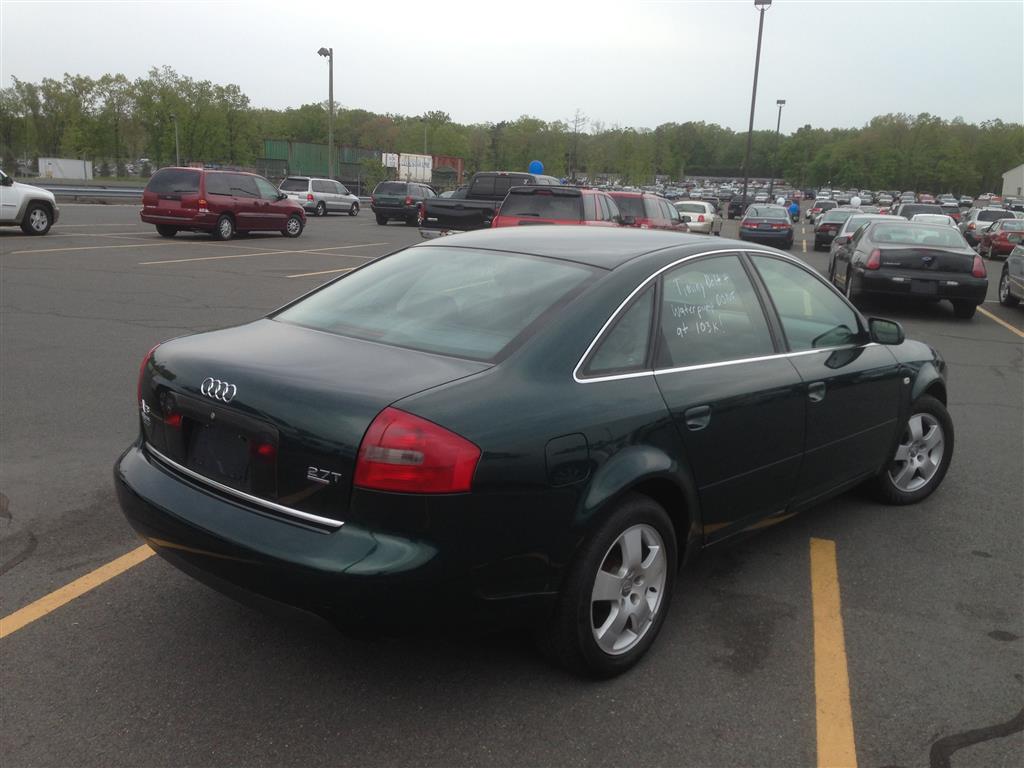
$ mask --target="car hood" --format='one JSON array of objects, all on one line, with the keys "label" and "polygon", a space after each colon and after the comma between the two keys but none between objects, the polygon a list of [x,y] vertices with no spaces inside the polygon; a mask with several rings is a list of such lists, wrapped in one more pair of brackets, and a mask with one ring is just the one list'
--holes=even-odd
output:
[{"label": "car hood", "polygon": [[53,193],[40,187],[15,181],[12,186],[12,188],[19,189],[48,199],[52,202],[55,202],[55,197]]}]

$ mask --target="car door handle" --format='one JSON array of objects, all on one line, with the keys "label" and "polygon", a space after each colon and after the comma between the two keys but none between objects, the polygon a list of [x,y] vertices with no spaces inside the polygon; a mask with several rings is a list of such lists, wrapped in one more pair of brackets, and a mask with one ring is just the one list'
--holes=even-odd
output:
[{"label": "car door handle", "polygon": [[692,431],[698,431],[707,427],[710,422],[711,414],[711,410],[710,406],[698,406],[684,411],[684,417],[687,428]]},{"label": "car door handle", "polygon": [[808,396],[811,402],[820,402],[825,398],[826,392],[826,386],[824,382],[813,382],[808,387]]}]

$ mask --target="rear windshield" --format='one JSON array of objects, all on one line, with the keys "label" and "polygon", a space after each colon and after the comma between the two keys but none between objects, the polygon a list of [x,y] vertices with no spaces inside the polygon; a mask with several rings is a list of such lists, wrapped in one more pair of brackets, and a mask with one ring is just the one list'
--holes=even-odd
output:
[{"label": "rear windshield", "polygon": [[638,219],[646,217],[643,205],[643,199],[639,197],[619,196],[612,196],[622,216],[632,216]]},{"label": "rear windshield", "polygon": [[682,213],[705,213],[706,209],[703,205],[691,203],[678,203],[675,207]]},{"label": "rear windshield", "polygon": [[937,247],[966,247],[966,244],[958,230],[948,226],[934,225],[889,225],[882,223],[874,226],[870,233],[870,239],[874,242],[880,244],[892,244],[923,245]]},{"label": "rear windshield", "polygon": [[540,327],[598,275],[594,268],[545,258],[500,252],[440,246],[413,247],[374,262],[329,285],[276,315],[275,319],[359,339],[430,352],[490,362]]},{"label": "rear windshield", "polygon": [[283,191],[307,191],[309,183],[309,180],[304,178],[286,178],[281,184],[279,188]]},{"label": "rear windshield", "polygon": [[977,220],[981,221],[990,222],[996,221],[1000,219],[1013,218],[1013,215],[1006,211],[998,210],[981,210],[978,215]]},{"label": "rear windshield", "polygon": [[820,200],[822,201],[817,201],[814,207],[821,209],[828,209],[837,207],[837,203],[833,201],[827,200]]},{"label": "rear windshield", "polygon": [[1024,232],[1024,221],[1020,220],[1005,221],[1001,226],[1004,231],[1017,232]]},{"label": "rear windshield", "polygon": [[788,220],[788,212],[783,208],[776,206],[751,206],[746,213],[746,217],[772,218]]},{"label": "rear windshield", "polygon": [[512,216],[531,217],[561,220],[582,220],[582,196],[578,193],[572,195],[556,194],[548,190],[534,192],[532,187],[529,192],[521,192],[511,191],[505,199],[501,206],[500,212],[501,216]]},{"label": "rear windshield", "polygon": [[153,175],[146,187],[146,191],[158,194],[171,194],[198,193],[200,172],[196,170],[178,169],[162,169]]},{"label": "rear windshield", "polygon": [[855,212],[850,210],[832,210],[824,215],[822,221],[831,223],[840,222],[844,222],[852,216],[853,216]]},{"label": "rear windshield", "polygon": [[374,190],[373,194],[377,195],[382,194],[394,194],[405,195],[407,190],[407,185],[403,182],[380,182]]}]

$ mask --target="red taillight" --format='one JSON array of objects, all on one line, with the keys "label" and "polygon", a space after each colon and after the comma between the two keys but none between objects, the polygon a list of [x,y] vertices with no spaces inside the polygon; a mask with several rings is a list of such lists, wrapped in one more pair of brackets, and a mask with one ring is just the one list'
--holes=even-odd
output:
[{"label": "red taillight", "polygon": [[972,223],[969,223],[967,228],[971,230],[973,230],[977,227],[976,226],[975,222],[970,222]]},{"label": "red taillight", "polygon": [[407,205],[411,205],[413,204],[413,200],[412,196],[407,196],[405,199],[404,204]]},{"label": "red taillight", "polygon": [[772,230],[784,230],[789,229],[792,227],[786,223],[776,223],[771,225]]},{"label": "red taillight", "polygon": [[146,367],[159,345],[157,344],[152,347],[145,355],[140,365],[137,384],[137,402],[141,402],[142,398],[142,386]]},{"label": "red taillight", "polygon": [[389,406],[374,419],[360,445],[354,476],[354,484],[358,487],[376,490],[416,493],[455,493],[469,491],[474,473],[481,453],[478,447],[464,438],[429,421]]},{"label": "red taillight", "polygon": [[865,266],[866,269],[873,270],[879,269],[881,265],[881,251],[878,249],[874,249],[870,254]]},{"label": "red taillight", "polygon": [[979,278],[983,278],[987,277],[987,272],[983,261],[980,255],[975,255],[974,257],[972,269],[972,276]]},{"label": "red taillight", "polygon": [[376,198],[375,194],[371,194],[371,204],[376,203]]},{"label": "red taillight", "polygon": [[697,219],[698,223],[702,223],[705,222],[705,215],[703,214],[699,214]]},{"label": "red taillight", "polygon": [[306,197],[307,201],[314,201],[315,198],[314,197],[312,193],[307,193],[307,195]]}]

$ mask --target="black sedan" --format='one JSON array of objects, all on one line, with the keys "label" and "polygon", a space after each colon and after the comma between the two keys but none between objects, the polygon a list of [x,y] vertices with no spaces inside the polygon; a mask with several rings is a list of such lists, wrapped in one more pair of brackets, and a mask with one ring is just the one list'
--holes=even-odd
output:
[{"label": "black sedan", "polygon": [[794,241],[794,229],[787,210],[783,206],[767,204],[757,204],[749,207],[746,211],[740,223],[739,236],[741,240],[780,247],[787,250],[791,248]]},{"label": "black sedan", "polygon": [[967,319],[973,317],[978,305],[984,301],[988,285],[986,268],[980,256],[971,249],[957,230],[949,226],[907,222],[895,219],[887,222],[874,222],[859,230],[853,240],[845,247],[836,251],[831,277],[834,284],[843,290],[851,301],[863,294],[890,295],[934,301],[946,299],[952,303],[956,317]]},{"label": "black sedan", "polygon": [[128,521],[157,553],[203,581],[230,593],[254,593],[319,613],[344,626],[367,628],[529,622],[552,658],[582,673],[608,677],[628,669],[648,650],[665,621],[681,564],[704,547],[774,522],[867,481],[890,504],[916,503],[937,489],[951,461],[954,434],[946,403],[945,362],[932,348],[905,339],[898,323],[866,319],[805,263],[774,250],[674,233],[569,227],[524,227],[471,233],[419,244],[369,263],[253,323],[166,341],[144,357],[138,381],[139,435],[113,469],[117,494]]},{"label": "black sedan", "polygon": [[857,208],[836,208],[825,213],[817,223],[814,230],[814,250],[831,246],[832,242],[848,219],[861,212]]}]

